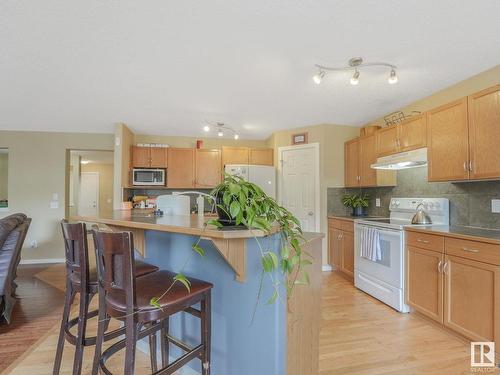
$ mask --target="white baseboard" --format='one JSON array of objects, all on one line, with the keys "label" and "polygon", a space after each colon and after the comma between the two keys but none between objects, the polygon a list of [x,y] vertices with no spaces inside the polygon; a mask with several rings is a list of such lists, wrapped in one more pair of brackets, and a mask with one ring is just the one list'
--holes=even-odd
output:
[{"label": "white baseboard", "polygon": [[[149,344],[148,340],[145,338],[143,339],[138,341],[136,347],[140,351],[149,355]],[[184,367],[177,371],[176,373],[178,373],[182,375],[202,375],[188,366],[184,366]],[[157,358],[160,359],[161,357],[161,352],[159,342],[157,345]],[[171,357],[170,357],[169,359],[169,363],[171,363],[176,359]]]},{"label": "white baseboard", "polygon": [[325,264],[327,265],[322,265],[322,271],[325,272],[329,272],[333,271],[333,269],[331,265]]},{"label": "white baseboard", "polygon": [[50,264],[63,263],[66,261],[65,258],[51,258],[47,259],[25,259],[20,261],[21,266],[22,265],[39,264]]}]

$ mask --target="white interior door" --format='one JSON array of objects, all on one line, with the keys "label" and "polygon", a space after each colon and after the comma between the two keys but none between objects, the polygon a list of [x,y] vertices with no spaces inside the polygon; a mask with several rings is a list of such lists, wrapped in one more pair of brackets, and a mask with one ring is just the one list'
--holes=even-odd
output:
[{"label": "white interior door", "polygon": [[280,182],[279,199],[282,205],[295,215],[300,220],[303,231],[319,232],[319,144],[310,144],[301,146],[283,147],[279,149],[280,155]]},{"label": "white interior door", "polygon": [[87,216],[96,216],[99,211],[99,173],[95,172],[81,172],[80,185],[79,199],[78,210],[78,215]]}]

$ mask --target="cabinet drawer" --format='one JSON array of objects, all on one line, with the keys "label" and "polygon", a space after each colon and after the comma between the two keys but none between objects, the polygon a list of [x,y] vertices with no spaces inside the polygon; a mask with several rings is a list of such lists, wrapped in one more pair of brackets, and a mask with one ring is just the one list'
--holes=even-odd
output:
[{"label": "cabinet drawer", "polygon": [[482,242],[452,238],[446,238],[445,243],[445,249],[447,254],[482,262],[496,265],[500,265],[500,245],[491,244]]},{"label": "cabinet drawer", "polygon": [[340,224],[341,226],[341,230],[349,232],[354,232],[354,222],[351,220],[342,220]]},{"label": "cabinet drawer", "polygon": [[444,252],[444,236],[430,234],[407,231],[406,234],[406,244],[412,246],[430,250],[442,253]]},{"label": "cabinet drawer", "polygon": [[329,218],[329,226],[330,228],[341,229],[341,220],[339,219]]}]

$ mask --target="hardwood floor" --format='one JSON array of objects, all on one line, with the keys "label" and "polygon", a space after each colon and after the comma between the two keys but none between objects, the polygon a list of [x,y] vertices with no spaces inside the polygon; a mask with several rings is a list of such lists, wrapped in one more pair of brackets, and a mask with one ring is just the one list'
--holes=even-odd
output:
[{"label": "hardwood floor", "polygon": [[[354,374],[358,375],[397,374],[471,374],[468,342],[446,331],[429,321],[414,314],[401,314],[355,288],[352,283],[337,273],[323,273],[322,312],[320,343],[320,375]],[[18,278],[20,301],[16,306],[14,323],[10,326],[0,325],[0,372],[10,364],[5,374],[50,374],[57,336],[63,293],[64,269],[62,265],[47,267],[23,267]],[[65,349],[62,373],[69,373],[73,350],[70,344]],[[145,355],[139,352],[138,373],[146,373],[149,362]],[[87,349],[84,373],[88,373],[91,351]],[[488,373],[500,373],[500,368],[496,370]]]},{"label": "hardwood floor", "polygon": [[473,373],[470,367],[470,344],[414,313],[401,314],[354,287],[352,283],[335,272],[323,275],[322,306],[322,317],[320,337],[320,375],[347,374],[366,375],[387,374],[448,374],[453,375]]},{"label": "hardwood floor", "polygon": [[46,265],[42,266],[36,265],[37,266],[20,267],[18,271],[18,277],[16,280],[18,287],[16,292],[19,299],[14,308],[12,322],[9,326],[4,322],[0,322],[0,372],[6,368],[40,338],[56,325],[60,320],[64,298],[64,292],[60,289],[51,286],[37,278],[36,274],[46,269]]}]

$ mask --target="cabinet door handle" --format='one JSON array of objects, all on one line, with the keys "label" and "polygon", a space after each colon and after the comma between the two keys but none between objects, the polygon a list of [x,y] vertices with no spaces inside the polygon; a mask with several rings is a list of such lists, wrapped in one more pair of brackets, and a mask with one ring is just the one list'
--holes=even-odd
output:
[{"label": "cabinet door handle", "polygon": [[461,249],[466,252],[475,253],[479,253],[479,250],[475,249],[472,249],[464,247]]},{"label": "cabinet door handle", "polygon": [[465,172],[469,172],[468,171],[467,161],[464,161],[463,166]]},{"label": "cabinet door handle", "polygon": [[469,160],[469,171],[473,172],[473,164],[472,160]]},{"label": "cabinet door handle", "polygon": [[419,238],[418,237],[417,242],[428,244],[431,243],[427,240],[424,240]]},{"label": "cabinet door handle", "polygon": [[437,269],[438,267],[438,273],[442,273],[443,271],[441,267],[442,266],[442,262],[441,259],[438,263]]},{"label": "cabinet door handle", "polygon": [[443,266],[443,273],[446,275],[448,275],[447,268],[448,270],[448,262],[445,262]]}]

